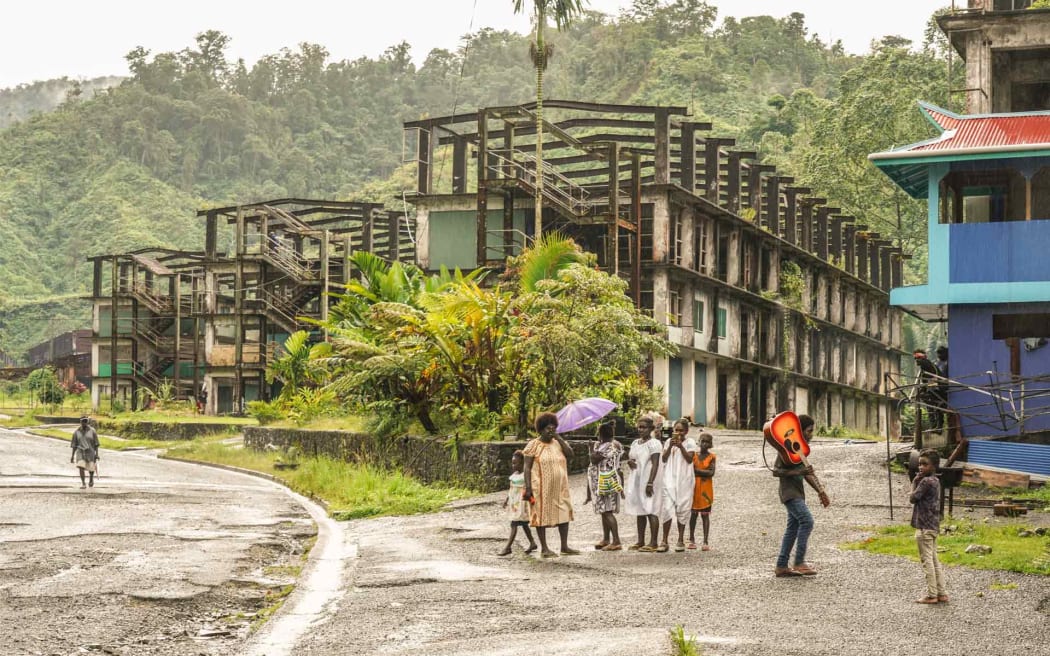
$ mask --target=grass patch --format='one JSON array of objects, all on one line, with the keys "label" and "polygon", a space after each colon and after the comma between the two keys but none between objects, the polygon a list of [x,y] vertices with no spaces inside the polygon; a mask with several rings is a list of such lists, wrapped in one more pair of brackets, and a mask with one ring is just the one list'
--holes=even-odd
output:
[{"label": "grass patch", "polygon": [[[169,449],[176,445],[190,444],[191,442],[141,439],[117,439],[99,435],[99,439],[101,448],[118,451],[122,451],[134,448],[163,449]],[[25,432],[38,436],[70,440],[72,436],[72,430],[67,430],[52,428],[34,428]],[[216,434],[202,437],[192,441],[194,443],[210,443],[228,438],[229,434]]]},{"label": "grass patch", "polygon": [[[1003,570],[1029,574],[1050,576],[1050,536],[1019,537],[1018,532],[1031,527],[1014,524],[1004,525],[952,520],[942,525],[956,525],[958,530],[938,537],[939,558],[943,564],[969,567],[974,569]],[[903,525],[878,528],[876,534],[862,541],[843,545],[845,549],[863,550],[871,553],[902,556],[918,562],[918,553],[914,537],[914,528]],[[971,544],[989,545],[992,549],[991,554],[967,554],[964,549]]]},{"label": "grass patch", "polygon": [[670,630],[671,652],[672,656],[701,656],[702,652],[696,640],[695,636],[686,636],[683,626],[679,625]]},{"label": "grass patch", "polygon": [[170,423],[199,423],[239,425],[258,425],[257,421],[251,417],[218,416],[202,415],[194,413],[171,412],[159,410],[127,412],[112,415],[103,415],[109,419],[119,422],[147,422]]},{"label": "grass patch", "polygon": [[268,590],[265,594],[263,606],[256,614],[250,627],[250,631],[254,633],[280,609],[287,598],[296,587],[290,584],[283,586],[277,590]]},{"label": "grass patch", "polygon": [[367,424],[366,419],[353,415],[333,417],[318,417],[304,424],[298,424],[288,419],[280,420],[267,426],[276,428],[289,428],[313,430],[341,430],[355,432],[365,432]]},{"label": "grass patch", "polygon": [[8,419],[0,419],[0,427],[9,428],[22,428],[39,425],[39,423],[31,413],[26,415],[13,415]]},{"label": "grass patch", "polygon": [[301,565],[268,565],[263,568],[263,574],[268,577],[273,577],[292,578],[297,579],[301,573],[302,567]]},{"label": "grass patch", "polygon": [[407,515],[435,511],[449,502],[477,494],[472,490],[436,484],[426,485],[415,479],[398,472],[390,472],[370,466],[349,463],[328,458],[302,458],[296,470],[276,470],[273,465],[280,454],[243,449],[234,449],[220,443],[194,443],[172,447],[168,452],[171,456],[234,466],[270,474],[297,492],[322,499],[328,504],[331,515],[340,520],[386,515]]},{"label": "grass patch", "polygon": [[1042,509],[1050,508],[1050,486],[1044,485],[1038,488],[1026,489],[1015,488],[1004,490],[999,490],[996,492],[1001,492],[1004,497],[1020,500],[1032,500],[1037,502],[1042,505]]},{"label": "grass patch", "polygon": [[1010,590],[1016,589],[1018,586],[1017,584],[1012,582],[1006,583],[996,580],[991,584],[990,589],[995,591]]},{"label": "grass patch", "polygon": [[819,426],[815,432],[817,437],[828,438],[873,441],[878,442],[882,442],[887,439],[883,436],[875,435],[864,433],[842,425],[833,425],[831,426]]}]

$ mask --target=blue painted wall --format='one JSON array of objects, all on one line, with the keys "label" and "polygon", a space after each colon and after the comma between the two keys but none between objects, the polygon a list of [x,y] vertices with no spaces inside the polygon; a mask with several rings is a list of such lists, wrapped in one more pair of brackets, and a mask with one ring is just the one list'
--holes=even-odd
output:
[{"label": "blue painted wall", "polygon": [[967,459],[968,463],[995,467],[1045,476],[1050,476],[1050,446],[999,441],[974,440],[969,443]]},{"label": "blue painted wall", "polygon": [[1050,259],[1046,250],[1050,245],[1050,220],[965,224],[954,224],[949,227],[950,255],[950,283],[1050,281]]},{"label": "blue painted wall", "polygon": [[[992,333],[992,314],[1050,312],[1050,303],[1037,304],[955,305],[949,306],[948,321],[949,363],[950,377],[963,383],[987,387],[992,381],[1003,382],[1010,380],[1010,351],[1003,340],[994,340]],[[1021,411],[1020,389],[998,401],[1001,407],[996,407],[996,401],[987,395],[975,391],[954,389],[950,394],[949,405],[960,411],[964,437],[1019,435],[1021,427],[1011,415]],[[1045,415],[1026,420],[1024,426],[1025,431],[1050,430],[1050,383],[1028,384],[1025,391],[1029,395],[1042,389],[1047,391],[1044,397],[1025,400],[1023,414],[1030,417],[1041,412]],[[1050,345],[1027,352],[1022,345],[1020,353],[1022,378],[1050,373]],[[1004,424],[1000,417],[1000,411],[1007,416]],[[993,372],[991,378],[986,372]]]}]

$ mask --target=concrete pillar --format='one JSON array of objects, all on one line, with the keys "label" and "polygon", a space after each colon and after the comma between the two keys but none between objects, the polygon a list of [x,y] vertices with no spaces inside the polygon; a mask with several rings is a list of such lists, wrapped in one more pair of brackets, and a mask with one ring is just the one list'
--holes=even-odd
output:
[{"label": "concrete pillar", "polygon": [[725,179],[722,175],[722,163],[727,160],[726,152],[721,149],[734,145],[736,140],[713,138],[709,137],[703,139],[704,171],[702,193],[707,200],[716,205],[721,205],[721,186]]},{"label": "concrete pillar", "polygon": [[856,233],[859,226],[847,224],[843,228],[843,259],[845,271],[851,275],[855,275],[856,267]]},{"label": "concrete pillar", "polygon": [[734,151],[728,153],[727,164],[727,177],[726,175],[728,201],[726,209],[730,212],[738,215],[743,206],[742,199],[742,160],[747,159],[754,159],[758,155],[753,151]]},{"label": "concrete pillar", "polygon": [[798,221],[800,208],[803,200],[800,195],[811,193],[811,188],[790,186],[785,188],[785,207],[783,227],[781,237],[793,245],[799,243],[798,226]]},{"label": "concrete pillar", "polygon": [[670,171],[670,123],[668,110],[658,109],[654,114],[654,184],[670,184],[671,180]]},{"label": "concrete pillar", "polygon": [[736,370],[726,371],[727,379],[727,392],[726,397],[727,401],[726,418],[726,422],[727,428],[741,428],[740,389],[740,372]]},{"label": "concrete pillar", "polygon": [[669,260],[669,242],[671,226],[671,208],[668,197],[663,194],[654,199],[653,234],[653,262],[666,264]]}]

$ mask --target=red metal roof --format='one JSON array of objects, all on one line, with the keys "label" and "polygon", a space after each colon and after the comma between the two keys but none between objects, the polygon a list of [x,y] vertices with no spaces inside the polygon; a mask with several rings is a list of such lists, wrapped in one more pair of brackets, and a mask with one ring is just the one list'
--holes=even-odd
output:
[{"label": "red metal roof", "polygon": [[897,152],[952,151],[974,149],[993,149],[999,147],[1010,147],[1044,145],[1050,144],[1050,112],[1039,112],[961,116],[927,103],[920,103],[922,110],[931,121],[942,130],[942,135],[938,138],[901,149]]}]

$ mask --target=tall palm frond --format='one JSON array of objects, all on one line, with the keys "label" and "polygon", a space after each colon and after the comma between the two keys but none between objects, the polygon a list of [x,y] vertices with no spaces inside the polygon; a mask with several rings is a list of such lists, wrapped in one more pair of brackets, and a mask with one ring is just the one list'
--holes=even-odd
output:
[{"label": "tall palm frond", "polygon": [[557,233],[549,233],[544,235],[531,247],[525,250],[514,262],[518,272],[518,285],[521,292],[532,292],[536,290],[536,285],[539,281],[556,278],[559,271],[572,264],[589,264],[592,257],[583,252],[575,242]]}]

